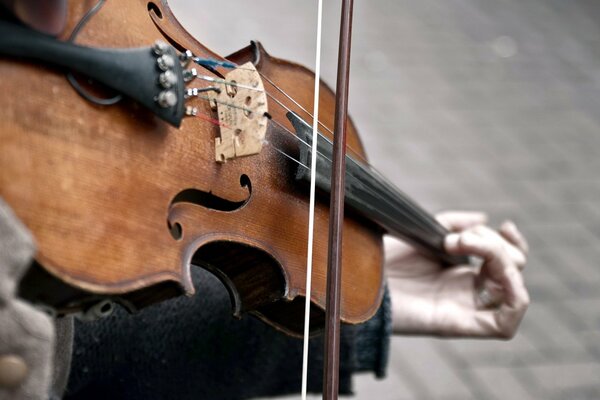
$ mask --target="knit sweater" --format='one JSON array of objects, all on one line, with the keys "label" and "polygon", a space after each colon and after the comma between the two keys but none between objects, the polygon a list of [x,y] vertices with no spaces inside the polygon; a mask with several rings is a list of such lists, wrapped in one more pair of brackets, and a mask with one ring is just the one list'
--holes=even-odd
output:
[{"label": "knit sweater", "polygon": [[[212,274],[194,267],[193,277],[198,294],[190,298],[181,297],[152,306],[134,315],[119,309],[110,317],[94,322],[77,322],[70,379],[65,399],[129,399],[176,399],[180,400],[193,399],[241,399],[298,393],[301,385],[302,341],[285,335],[253,317],[245,316],[240,320],[232,319],[229,298],[225,289]],[[363,324],[355,326],[344,325],[342,329],[341,344],[340,394],[352,393],[351,377],[357,371],[373,371],[379,378],[384,376],[388,356],[389,338],[391,330],[389,297],[386,291],[383,303],[375,317]],[[312,392],[320,392],[322,387],[323,336],[310,340],[308,388]]]}]

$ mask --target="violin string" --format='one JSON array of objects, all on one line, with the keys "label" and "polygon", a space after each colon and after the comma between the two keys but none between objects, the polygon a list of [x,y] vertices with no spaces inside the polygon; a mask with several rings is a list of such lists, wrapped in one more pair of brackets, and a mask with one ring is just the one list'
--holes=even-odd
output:
[{"label": "violin string", "polygon": [[296,163],[300,166],[310,171],[310,167],[307,166],[300,161],[296,159],[268,141],[263,141],[263,143],[269,146],[275,150],[275,151],[289,159]]},{"label": "violin string", "polygon": [[[371,164],[368,161],[363,155],[356,151],[349,145],[346,147],[352,152],[355,157],[359,158],[362,162],[357,164],[360,168],[376,175],[389,186],[393,187],[397,186],[392,181]],[[271,119],[285,131],[308,147],[311,145],[309,144],[290,131],[274,119]],[[290,112],[293,112],[280,101],[274,97],[266,90],[266,94],[272,99],[281,107]],[[287,97],[297,104],[287,93],[283,92],[283,89],[275,87]],[[316,153],[322,156],[331,162],[331,160],[320,152]],[[265,77],[270,84],[277,86],[272,81]],[[320,125],[326,127],[324,128],[330,132],[332,131],[319,122]],[[312,116],[312,114],[308,113],[300,104],[299,107]]]},{"label": "violin string", "polygon": [[[358,167],[364,170],[375,174],[384,182],[392,187],[396,187],[392,182],[378,171],[372,166],[368,164],[364,164],[353,160]],[[284,131],[283,132],[287,134],[302,145],[311,148],[310,144],[299,137],[288,129],[274,118],[269,119]],[[370,193],[384,203],[392,207],[397,206],[390,199],[381,195],[375,188],[371,188]],[[270,144],[276,151],[306,169],[310,169],[311,168],[272,144]],[[410,209],[415,214],[406,214],[405,217],[414,223],[418,224],[418,220],[415,221],[416,215],[422,215],[422,210],[412,207],[411,203],[407,203]],[[218,102],[221,104],[231,107],[239,108],[249,112],[254,112],[253,109],[241,107],[227,102]],[[319,155],[329,162],[332,163],[331,159],[317,150],[316,152],[311,152],[311,154]],[[280,106],[290,111],[292,111],[280,102],[276,101]],[[207,97],[197,96],[206,100],[211,100]],[[281,132],[275,131],[278,133],[283,133]]]},{"label": "violin string", "polygon": [[238,83],[232,80],[228,80],[209,76],[203,75],[199,75],[195,77],[197,78],[196,79],[204,80],[209,82],[220,83],[225,85],[237,87],[246,89],[254,91],[262,92],[265,90],[263,89],[246,85]]},{"label": "violin string", "polygon": [[[270,120],[292,138],[297,141],[302,145],[311,148],[311,145],[296,135],[275,119],[271,118]],[[386,182],[389,186],[395,187],[395,185],[373,168],[370,166],[366,166],[361,163],[355,161],[357,166],[366,171],[377,174],[379,178]],[[311,169],[311,168],[277,147],[271,143],[269,143],[275,150],[289,159],[306,169]],[[394,206],[390,200],[379,195],[377,190],[372,190],[371,194],[390,206]],[[317,150],[315,154],[320,156],[330,163],[333,163],[331,159],[319,151]],[[207,120],[215,124],[216,120],[210,121],[206,115],[203,119]],[[232,104],[225,102],[221,103],[227,106],[233,106]],[[229,126],[219,123],[219,125],[229,128]],[[253,112],[250,108],[246,110]],[[281,132],[275,131],[277,133]]]},{"label": "violin string", "polygon": [[[303,142],[307,147],[311,147],[311,145],[310,144],[299,137],[274,119],[270,119],[273,121],[287,133],[288,133],[294,137],[299,141]],[[275,101],[275,103],[289,112],[294,112],[277,99],[272,96],[269,92],[266,92],[269,97],[273,100]],[[317,153],[325,157],[327,157],[326,156],[320,153]],[[312,114],[311,117],[312,119]]]},{"label": "violin string", "polygon": [[[371,186],[372,187],[365,188],[370,194],[383,203],[403,214],[404,218],[409,222],[415,225],[415,229],[419,229],[420,224],[422,221],[423,212],[418,208],[414,208],[411,203],[403,202],[407,207],[406,209],[398,208],[398,203],[394,202],[387,196],[383,196],[381,191]],[[307,165],[298,160],[271,142],[266,140],[262,142],[272,148],[273,150],[307,170],[311,170],[311,168]],[[369,186],[367,181],[362,183]],[[361,167],[361,163],[355,163],[360,167]],[[322,157],[326,158],[325,156],[321,155]]]},{"label": "violin string", "polygon": [[215,98],[213,98],[206,96],[198,95],[195,97],[211,102],[209,101],[214,101],[219,104],[238,109],[245,111],[249,113],[254,113],[256,109],[247,108],[249,107],[238,106],[238,105],[222,101]]},{"label": "violin string", "polygon": [[[194,57],[193,61],[202,66],[208,66],[210,67],[218,65],[230,69],[236,68],[244,70],[257,71],[259,75],[293,103],[301,110],[315,120],[314,115],[312,114],[291,96],[288,94],[273,81],[262,73],[254,69],[241,67],[231,62]],[[287,111],[292,113],[292,110],[271,94],[263,89],[253,87],[224,79],[201,75],[195,77],[199,79],[222,84],[261,92],[265,91],[268,97],[275,101],[278,105]],[[77,25],[71,34],[69,40],[73,40],[79,31],[88,20],[102,7],[105,0],[99,0],[86,14]],[[232,104],[219,101],[215,99],[216,102],[222,104],[249,112],[255,112],[253,110]],[[288,133],[308,146],[309,144],[298,137],[280,124],[276,123]],[[350,145],[346,147],[354,153],[365,162],[368,162],[362,155],[354,150]],[[317,119],[318,124],[333,135],[333,131]],[[207,116],[199,117],[213,123],[216,121]],[[202,96],[196,96],[205,100],[210,100],[209,98]],[[315,82],[320,80],[315,75]],[[315,89],[319,86],[315,83]],[[218,126],[224,126],[220,122]],[[318,99],[316,99],[315,103],[318,103]]]},{"label": "violin string", "polygon": [[[216,65],[230,69],[237,69],[256,72],[267,82],[288,99],[302,111],[311,118],[314,119],[314,115],[311,113],[297,101],[268,77],[259,71],[255,69],[242,67],[230,62],[223,62],[218,60],[206,59],[197,59],[200,61],[195,61],[200,65],[205,66],[207,65],[211,67]],[[264,90],[268,97],[285,110],[289,112],[293,112],[290,108],[285,105],[278,99],[268,91]],[[347,149],[349,150],[362,161],[368,164],[368,160],[364,156],[349,145],[347,145]],[[319,120],[318,123],[321,127],[332,135],[333,135],[333,130]]]},{"label": "violin string", "polygon": [[[228,61],[222,62],[224,61],[209,59],[201,59],[197,57],[193,60],[201,66],[207,66],[211,68],[215,66],[219,66],[230,69],[237,69],[256,72],[266,81],[295,105],[304,113],[314,120],[314,115],[311,113],[297,101],[268,77],[256,69],[247,68]],[[345,147],[352,152],[354,156],[358,158],[366,165],[373,169],[364,155],[354,149],[350,144]],[[263,90],[269,98],[273,100],[280,107],[289,112],[293,112],[290,108],[283,103],[267,90]],[[318,124],[333,136],[333,131],[327,126],[325,124],[318,120]],[[240,86],[237,82],[222,80],[222,83]],[[385,179],[383,175],[377,171],[376,171],[380,177]],[[211,80],[220,78],[205,77]],[[290,132],[286,128],[286,131],[290,133],[294,136],[297,136]],[[246,88],[250,88],[247,85]]]},{"label": "violin string", "polygon": [[[391,188],[395,188],[397,186],[373,167],[354,160],[351,156],[348,156],[351,162],[359,168],[367,173],[372,173],[377,175],[380,180]],[[409,207],[409,213],[404,213],[402,209],[398,211],[403,212],[406,219],[419,226],[423,217],[423,210],[417,207],[414,207],[411,202],[402,202]],[[377,190],[377,188],[371,187],[368,190],[370,194],[392,208],[397,209],[398,207],[398,203],[394,202],[386,196],[383,196],[381,190]],[[271,121],[281,128],[281,129],[303,145],[309,148],[311,147],[309,143],[300,138],[272,117]],[[304,164],[284,151],[271,144],[271,146],[280,153],[306,169],[310,169],[310,167]],[[316,154],[319,155],[330,163],[332,163],[332,160],[321,152],[317,151]],[[326,137],[320,140],[327,140]]]},{"label": "violin string", "polygon": [[203,120],[211,123],[217,126],[221,126],[226,128],[231,129],[231,127],[208,115],[198,112],[195,116],[196,117]]},{"label": "violin string", "polygon": [[[299,142],[303,145],[311,149],[311,144],[310,144],[298,136],[293,133],[288,129],[280,123],[274,119],[270,120],[274,123],[279,127],[286,133]],[[325,159],[330,162],[332,162],[332,160],[328,157],[317,150],[317,155],[321,156]],[[310,169],[310,166],[306,168]]]},{"label": "violin string", "polygon": [[[365,189],[373,196],[381,202],[395,209],[401,213],[406,221],[413,224],[413,229],[420,229],[423,218],[429,217],[423,214],[423,210],[415,206],[410,202],[402,202],[406,207],[398,207],[398,203],[393,201],[390,197],[380,190],[372,186]],[[278,153],[306,170],[312,170],[310,167],[267,140],[262,141]],[[311,145],[296,135],[275,119],[270,118],[271,121],[301,145],[311,148]],[[383,181],[392,187],[396,186],[383,176],[376,170],[370,166],[366,166],[350,157],[351,161],[360,168],[368,172],[377,174]],[[207,115],[198,113],[197,117],[213,124],[230,128],[232,128]],[[330,163],[333,161],[317,150],[317,152],[310,153],[319,155]],[[227,106],[231,106],[231,104],[224,102],[223,104]],[[311,172],[311,177],[316,175],[316,173]],[[274,131],[281,134],[283,132]],[[370,182],[363,182],[367,184]]]},{"label": "violin string", "polygon": [[[108,106],[113,105],[121,101],[123,97],[121,93],[116,93],[112,98],[100,98],[90,93],[80,85],[75,76],[70,70],[66,75],[67,80],[69,83],[78,94],[86,100],[97,105]],[[89,8],[77,23],[73,30],[67,39],[68,42],[74,42],[79,33],[85,26],[100,10],[104,6],[105,0],[98,0],[96,4]]]},{"label": "violin string", "polygon": [[[368,172],[376,174],[383,181],[391,187],[395,187],[395,185],[384,176],[371,166],[366,166],[358,161],[351,160],[360,168]],[[311,145],[293,133],[278,121],[273,118],[269,119],[287,134],[302,145],[311,148]],[[269,143],[277,152],[306,169],[311,169],[311,168],[277,147],[271,143]],[[396,204],[386,197],[383,197],[378,190],[371,188],[370,193],[384,203],[392,207],[396,207]],[[212,123],[216,123],[221,126],[230,127],[215,120],[211,120],[209,116],[200,117]],[[314,154],[319,155],[330,163],[332,163],[331,159],[319,151],[317,150]],[[414,213],[419,215],[422,214],[421,210],[412,207],[410,203],[408,205]],[[406,218],[414,223],[418,223],[411,214],[407,214]],[[225,102],[221,103],[227,106],[233,106],[232,104]],[[253,110],[247,108],[247,111],[254,112]],[[282,133],[278,131],[274,131],[277,133]]]},{"label": "violin string", "polygon": [[[314,115],[308,111],[292,97],[269,78],[260,72],[259,71],[260,76],[273,86],[276,90],[282,94],[292,102],[300,109],[314,120]],[[318,120],[318,124],[333,135],[333,131],[325,125]],[[292,111],[290,109],[284,106],[288,111]],[[274,98],[268,92],[269,97]],[[314,80],[317,81],[317,79]]]},{"label": "violin string", "polygon": [[297,138],[297,140],[301,142],[305,145],[309,147],[310,147],[310,144],[304,140],[293,133],[283,125],[276,120],[277,119],[272,118],[271,121],[286,133],[293,137]]},{"label": "violin string", "polygon": [[[268,118],[276,125],[292,138],[308,148],[312,147],[310,144],[292,132],[274,118]],[[239,106],[226,102],[221,101],[208,97],[200,95],[195,95],[195,97],[208,101],[213,100],[220,104],[230,107],[241,109],[248,112],[253,113],[255,112],[255,109]],[[317,150],[317,154],[321,156],[330,162],[332,161],[325,155],[318,151]],[[219,125],[229,128],[228,126],[221,124]],[[286,154],[286,156],[292,158],[290,155]]]},{"label": "violin string", "polygon": [[[293,133],[283,125],[273,118],[270,120],[272,121],[288,134],[295,138],[297,140],[301,142],[306,146],[310,148],[312,144],[310,144],[304,140]],[[266,92],[275,102],[283,108],[290,112],[292,112],[292,110],[291,110],[283,104],[277,99],[273,97],[267,92]],[[319,152],[316,153],[331,161],[328,157],[327,157],[323,154]]]},{"label": "violin string", "polygon": [[[284,90],[269,78],[263,74],[259,71],[257,71],[264,80],[265,80],[294,104],[307,115],[314,120],[314,115],[312,114],[297,101]],[[281,101],[276,98],[270,93],[266,91],[267,96],[276,102],[280,107],[284,108],[287,112],[293,112],[290,108],[284,105]],[[364,162],[368,164],[368,160],[364,156],[349,145],[345,147]],[[333,130],[319,120],[318,123],[324,130],[328,132],[333,136]]]},{"label": "violin string", "polygon": [[[263,80],[264,79],[266,81],[289,100],[293,103],[301,110],[310,117],[314,119],[313,115],[297,101],[268,77],[261,72],[256,70]],[[277,99],[270,93],[266,90],[266,94],[283,108],[288,111],[292,111],[289,107],[285,106],[282,102]],[[333,135],[333,131],[323,123],[320,121],[317,123],[327,131]],[[244,70],[249,70],[254,71],[253,69],[241,67],[236,67]]]},{"label": "violin string", "polygon": [[[273,118],[269,118],[270,120],[292,138],[308,148],[312,148],[310,144],[292,132],[283,125]],[[196,97],[205,100],[209,101],[213,100],[220,104],[230,107],[238,108],[251,113],[255,113],[254,109],[242,107],[229,103],[220,101],[203,96],[197,94]],[[206,115],[201,117],[201,114],[197,114],[196,116],[211,123],[216,124],[219,126],[223,126],[230,129],[231,127],[222,123],[217,120]],[[294,158],[290,155],[278,149],[282,154],[298,163],[308,169],[311,167],[306,166],[299,161]],[[332,163],[331,159],[317,150],[317,155],[319,155],[328,161]],[[277,133],[281,132],[275,131]]]},{"label": "violin string", "polygon": [[[268,78],[259,72],[264,79],[272,85],[287,98],[300,108],[300,109],[311,118],[314,119],[314,116],[303,107],[288,94],[284,91]],[[350,144],[345,147],[355,156],[368,165],[368,161],[364,155],[354,149]],[[268,97],[274,101],[278,105],[288,112],[294,112],[268,91],[265,91]],[[328,132],[333,135],[332,130],[319,120],[318,124],[324,128]]]}]

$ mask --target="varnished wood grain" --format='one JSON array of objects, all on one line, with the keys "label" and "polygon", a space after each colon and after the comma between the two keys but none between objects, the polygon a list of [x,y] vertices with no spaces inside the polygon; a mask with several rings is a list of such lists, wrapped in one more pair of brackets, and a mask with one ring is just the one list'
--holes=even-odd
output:
[{"label": "varnished wood grain", "polygon": [[[292,163],[267,145],[260,154],[219,164],[214,161],[215,126],[198,118],[185,120],[180,129],[174,129],[128,101],[109,107],[96,106],[80,98],[66,82],[64,72],[9,59],[0,59],[0,85],[5,93],[0,98],[0,193],[34,234],[39,248],[37,259],[51,274],[77,288],[97,294],[118,295],[140,290],[165,281],[177,282],[185,293],[192,294],[193,290],[189,275],[189,264],[198,248],[213,241],[238,243],[267,252],[279,266],[286,285],[282,300],[290,300],[304,294],[308,203],[307,189],[294,183]],[[147,46],[168,32],[170,42],[189,48],[196,54],[215,55],[182,30],[165,5],[156,3],[162,17],[152,16],[145,1],[109,1],[82,31],[77,41],[83,44],[100,47],[128,47]],[[378,307],[382,294],[382,253],[380,232],[359,220],[347,218],[345,224],[342,288],[342,320],[354,323],[368,319]],[[301,66],[273,58],[262,52],[258,68],[308,109],[312,108],[313,74]],[[325,201],[317,205],[313,303],[318,307],[324,307],[328,209]],[[178,193],[187,189],[196,189],[235,202],[247,200],[244,206],[233,211],[220,211],[185,202],[171,203]],[[271,143],[293,153],[296,142],[291,135],[278,132],[271,126],[266,138]],[[321,97],[322,122],[332,126],[333,92],[323,85]],[[89,6],[90,2],[72,2],[67,33]],[[268,112],[291,131],[282,109],[271,101]],[[348,139],[351,147],[363,152],[355,129],[351,126]],[[182,229],[181,239],[175,239],[167,227],[179,223]],[[213,115],[209,105],[197,99],[194,104],[204,114]],[[295,110],[293,105],[265,83],[268,91]],[[244,174],[250,180],[252,192],[239,183]],[[253,55],[247,50],[236,55],[240,61]],[[205,86],[201,81],[192,86]]]}]

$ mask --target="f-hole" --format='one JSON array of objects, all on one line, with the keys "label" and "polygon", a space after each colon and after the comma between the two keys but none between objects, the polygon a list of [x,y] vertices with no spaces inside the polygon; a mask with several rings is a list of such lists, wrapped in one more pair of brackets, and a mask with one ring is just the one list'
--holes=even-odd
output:
[{"label": "f-hole", "polygon": [[[224,212],[232,212],[240,209],[248,203],[252,194],[252,186],[250,178],[245,174],[240,175],[240,186],[248,190],[248,194],[245,200],[239,201],[234,201],[215,195],[211,192],[192,188],[184,189],[174,196],[170,203],[169,210],[177,203],[187,203],[192,204],[206,208]],[[181,226],[178,222],[173,224],[167,219],[167,227],[172,237],[176,240],[181,240],[183,236],[183,231]]]},{"label": "f-hole", "polygon": [[155,16],[156,15],[157,18],[162,19],[162,13],[159,7],[153,2],[148,2],[147,7],[148,11],[151,15],[153,12]]},{"label": "f-hole", "polygon": [[191,188],[183,190],[176,195],[172,200],[170,204],[170,207],[178,203],[189,203],[198,205],[207,208],[225,212],[230,212],[235,211],[243,207],[250,199],[252,191],[251,181],[247,175],[243,174],[240,178],[240,186],[248,189],[248,194],[247,198],[241,201],[234,201],[215,195],[210,191],[207,192],[202,190]]}]

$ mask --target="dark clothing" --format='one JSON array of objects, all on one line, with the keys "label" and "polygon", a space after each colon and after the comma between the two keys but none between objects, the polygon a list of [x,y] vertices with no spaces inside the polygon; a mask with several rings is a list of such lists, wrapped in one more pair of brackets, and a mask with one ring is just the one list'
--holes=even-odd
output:
[{"label": "dark clothing", "polygon": [[[120,309],[108,318],[90,323],[77,322],[71,374],[65,399],[108,399],[112,400],[153,399],[241,399],[298,393],[301,385],[302,340],[286,336],[255,318],[246,316],[240,320],[232,319],[229,297],[225,289],[213,275],[194,267],[193,277],[196,284],[197,294],[191,298],[180,297],[148,308],[132,316]],[[391,331],[389,298],[386,292],[383,304],[376,316],[366,323],[358,326],[343,326],[341,344],[340,393],[351,394],[351,376],[356,371],[374,371],[378,377],[384,376],[388,356],[389,336]],[[309,372],[309,392],[320,392],[322,384],[323,337],[311,340]]]}]

